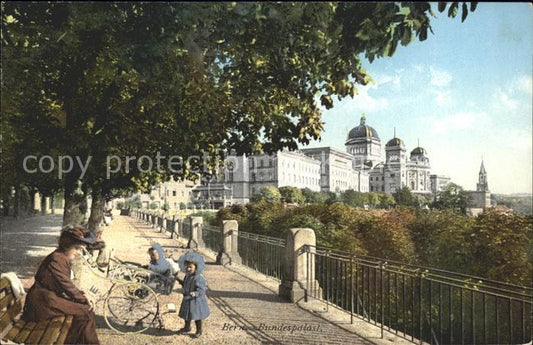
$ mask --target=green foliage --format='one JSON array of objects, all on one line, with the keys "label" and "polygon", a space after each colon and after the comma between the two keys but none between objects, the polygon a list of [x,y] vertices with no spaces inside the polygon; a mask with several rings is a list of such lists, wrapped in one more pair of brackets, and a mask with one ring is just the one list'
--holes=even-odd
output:
[{"label": "green foliage", "polygon": [[492,205],[499,205],[507,207],[517,213],[524,215],[533,215],[533,197],[530,195],[525,195],[521,196],[517,195],[510,195],[492,194]]},{"label": "green foliage", "polygon": [[166,202],[165,202],[162,207],[162,208],[166,213],[170,208],[170,207],[168,203]]},{"label": "green foliage", "polygon": [[210,225],[217,226],[220,224],[217,218],[217,212],[207,211],[200,211],[191,214],[188,216],[195,217],[202,217],[203,219],[204,224],[208,224]]},{"label": "green foliage", "polygon": [[[5,138],[2,166],[13,167],[1,175],[7,185],[30,184],[51,193],[58,191],[63,182],[49,175],[40,178],[18,174],[20,159],[28,153],[94,157],[82,182],[106,195],[112,188],[146,190],[152,185],[170,177],[195,179],[193,170],[212,171],[218,162],[217,149],[235,149],[237,153],[274,152],[284,148],[294,149],[320,137],[323,126],[317,95],[322,106],[331,109],[333,95],[340,99],[356,94],[358,85],[365,85],[372,80],[363,67],[363,55],[371,62],[376,58],[393,56],[398,44],[407,45],[415,39],[425,40],[430,26],[431,6],[427,3],[225,2],[212,3],[60,2],[2,2],[2,128],[11,134]],[[107,156],[143,156],[197,155],[203,151],[209,153],[207,163],[194,163],[177,171],[171,171],[163,164],[160,171],[143,172],[135,168],[135,161],[108,179],[105,168]],[[455,17],[458,7],[452,3],[447,15]],[[79,168],[71,173],[79,175]]]},{"label": "green foliage", "polygon": [[467,217],[463,215],[459,215],[448,209],[441,211],[440,210],[432,211],[417,210],[413,219],[409,226],[419,262],[429,266],[466,273],[468,265],[475,259],[472,254],[469,244],[469,238],[472,227],[474,223],[474,219]]},{"label": "green foliage", "polygon": [[443,210],[424,210],[407,207],[397,207],[390,210],[366,210],[349,206],[343,203],[323,204],[314,204],[293,208],[285,208],[280,204],[273,204],[262,201],[245,205],[236,205],[218,211],[218,219],[233,219],[238,221],[240,230],[271,236],[285,238],[287,229],[299,227],[306,227],[314,229],[318,245],[381,258],[443,269],[521,285],[529,285],[532,279],[533,245],[533,218],[492,208],[475,218],[471,218],[456,213],[449,209]]},{"label": "green foliage", "polygon": [[185,210],[187,209],[187,205],[185,203],[181,202],[180,201],[179,208],[181,210]]},{"label": "green foliage", "polygon": [[533,217],[518,215],[508,211],[504,211],[493,208],[484,212],[478,216],[470,235],[471,252],[475,259],[469,267],[471,274],[486,276],[492,279],[525,286],[531,286],[533,267],[532,257],[533,249]]},{"label": "green foliage", "polygon": [[305,188],[301,190],[301,191],[305,199],[305,202],[309,204],[324,204],[328,198],[328,194],[323,192],[317,192],[313,191],[308,188]]},{"label": "green foliage", "polygon": [[281,201],[285,203],[291,203],[302,204],[305,202],[305,198],[303,194],[298,188],[290,186],[283,186],[285,187],[280,187],[279,190],[281,197]]},{"label": "green foliage", "polygon": [[261,188],[260,192],[252,197],[252,201],[256,202],[262,200],[263,200],[269,203],[279,203],[281,200],[281,195],[279,189],[274,186],[266,186]]},{"label": "green foliage", "polygon": [[342,201],[341,200],[337,195],[336,193],[332,192],[326,192],[327,197],[326,200],[326,204],[332,204],[338,202]]},{"label": "green foliage", "polygon": [[346,204],[350,206],[357,207],[362,207],[366,204],[367,198],[365,194],[361,192],[359,192],[352,190],[347,190],[340,194],[341,195],[340,199]]},{"label": "green foliage", "polygon": [[388,209],[396,204],[396,202],[395,198],[391,195],[383,193],[379,195],[379,207],[384,209]]},{"label": "green foliage", "polygon": [[419,203],[417,197],[412,194],[410,190],[407,186],[403,186],[403,187],[393,194],[393,196],[397,205],[415,207],[419,207]]},{"label": "green foliage", "polygon": [[466,210],[468,195],[466,191],[464,191],[462,187],[454,183],[450,183],[444,190],[437,193],[436,200],[432,203],[432,207],[437,209],[442,210],[448,209],[458,214],[466,215]]},{"label": "green foliage", "polygon": [[153,210],[158,209],[159,209],[159,205],[155,202],[152,202],[149,206],[149,208]]}]

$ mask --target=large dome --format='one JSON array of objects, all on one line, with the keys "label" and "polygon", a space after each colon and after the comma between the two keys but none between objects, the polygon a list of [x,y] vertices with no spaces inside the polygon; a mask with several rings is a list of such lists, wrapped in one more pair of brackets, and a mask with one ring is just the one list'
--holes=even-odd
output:
[{"label": "large dome", "polygon": [[347,140],[357,139],[364,138],[374,138],[379,140],[379,137],[377,131],[373,128],[372,127],[365,124],[366,120],[364,114],[361,118],[359,126],[355,127],[349,132]]}]

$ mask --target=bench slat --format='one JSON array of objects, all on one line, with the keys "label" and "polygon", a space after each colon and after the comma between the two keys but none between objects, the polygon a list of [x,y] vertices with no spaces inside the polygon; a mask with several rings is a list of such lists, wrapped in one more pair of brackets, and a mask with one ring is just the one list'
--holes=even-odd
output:
[{"label": "bench slat", "polygon": [[42,338],[42,336],[51,320],[44,320],[39,322],[38,322],[36,326],[33,330],[28,338],[27,337],[26,343],[31,344],[38,344],[40,339]]},{"label": "bench slat", "polygon": [[56,317],[52,319],[41,339],[39,344],[54,344],[54,343],[58,337],[60,330],[62,327],[63,322],[65,321],[65,317],[63,316],[59,316],[61,317]]},{"label": "bench slat", "polygon": [[0,310],[2,310],[8,306],[13,300],[14,298],[13,294],[7,294],[1,298],[0,301]]},{"label": "bench slat", "polygon": [[22,308],[21,300],[19,299],[14,302],[0,318],[0,330],[4,330],[5,329],[10,325],[17,315],[21,312]]},{"label": "bench slat", "polygon": [[12,341],[20,332],[24,327],[26,324],[26,322],[22,320],[18,320],[17,322],[10,330],[6,335],[4,338],[5,339],[10,340]]},{"label": "bench slat", "polygon": [[73,316],[67,316],[60,331],[59,337],[58,338],[56,342],[57,345],[63,345],[65,341],[66,337],[68,333],[73,320]]},{"label": "bench slat", "polygon": [[24,327],[19,333],[13,340],[13,342],[18,343],[24,343],[28,337],[35,327],[36,326],[36,322],[27,322]]}]

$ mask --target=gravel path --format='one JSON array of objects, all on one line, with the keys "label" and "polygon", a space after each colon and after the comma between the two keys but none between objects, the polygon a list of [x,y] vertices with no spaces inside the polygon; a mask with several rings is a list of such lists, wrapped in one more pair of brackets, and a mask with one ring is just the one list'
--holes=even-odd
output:
[{"label": "gravel path", "polygon": [[[176,331],[183,326],[183,320],[175,313],[163,314],[164,330],[150,329],[141,334],[116,334],[106,325],[103,316],[103,302],[97,305],[97,324],[99,337],[102,344],[120,345],[153,344],[382,344],[387,341],[370,336],[368,340],[346,330],[342,322],[331,322],[320,316],[320,311],[306,310],[295,304],[281,300],[276,294],[278,282],[240,266],[226,267],[214,264],[212,256],[205,252],[207,266],[204,274],[208,283],[208,299],[211,315],[205,322],[203,335],[197,340],[188,335],[177,335]],[[33,218],[2,228],[1,266],[3,271],[16,271],[21,277],[25,287],[30,287],[39,261],[55,248],[60,229],[61,215],[49,215]],[[114,256],[123,260],[146,264],[149,258],[147,252],[151,243],[158,242],[162,244],[168,254],[176,259],[185,252],[183,243],[157,231],[131,217],[116,216],[112,225],[104,229],[103,237],[109,248],[114,248]],[[85,290],[94,285],[104,292],[111,285],[106,281],[84,269],[80,287]],[[168,303],[174,303],[178,309],[181,302],[180,286],[176,283],[174,291],[168,296],[160,295],[159,299],[162,310],[166,311]],[[388,339],[389,345],[393,339]]]}]

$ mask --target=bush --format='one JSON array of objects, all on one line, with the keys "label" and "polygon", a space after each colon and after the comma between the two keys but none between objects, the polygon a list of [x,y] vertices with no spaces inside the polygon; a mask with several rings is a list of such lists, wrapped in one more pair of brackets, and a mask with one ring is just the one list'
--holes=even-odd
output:
[{"label": "bush", "polygon": [[200,211],[191,214],[188,216],[195,217],[202,217],[203,219],[203,223],[215,226],[217,226],[220,224],[217,219],[217,214],[216,212],[206,211]]}]

